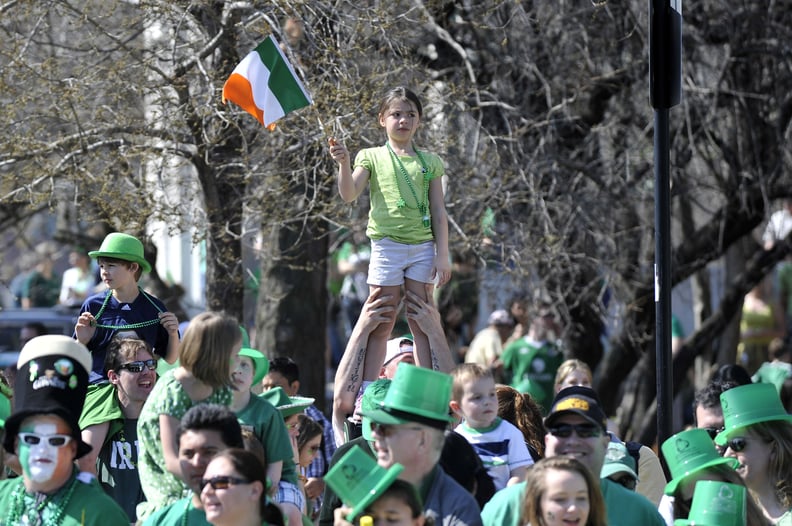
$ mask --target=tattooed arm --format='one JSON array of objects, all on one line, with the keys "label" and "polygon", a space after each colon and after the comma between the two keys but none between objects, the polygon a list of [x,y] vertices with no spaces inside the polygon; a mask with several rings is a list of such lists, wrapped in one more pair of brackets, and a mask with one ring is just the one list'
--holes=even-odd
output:
[{"label": "tattooed arm", "polygon": [[363,381],[373,381],[377,378],[364,378],[364,371],[367,345],[370,333],[383,322],[389,321],[394,314],[394,307],[385,304],[392,297],[388,295],[380,297],[370,296],[365,303],[345,349],[343,356],[338,366],[334,381],[334,390],[332,424],[336,442],[338,446],[344,443],[344,422],[353,412],[357,396]]}]

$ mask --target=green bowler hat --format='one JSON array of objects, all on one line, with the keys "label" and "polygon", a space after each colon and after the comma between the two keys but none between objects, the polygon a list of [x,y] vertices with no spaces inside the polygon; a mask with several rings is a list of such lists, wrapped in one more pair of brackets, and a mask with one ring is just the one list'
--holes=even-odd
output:
[{"label": "green bowler hat", "polygon": [[739,463],[738,459],[721,457],[712,440],[705,429],[691,429],[676,434],[666,440],[662,445],[661,449],[669,469],[672,479],[665,487],[665,494],[672,495],[683,480],[689,476],[705,469],[723,464],[735,469]]},{"label": "green bowler hat", "polygon": [[358,445],[350,449],[327,473],[324,477],[326,483],[341,499],[344,504],[353,509],[346,517],[351,522],[361,513],[388,488],[403,470],[403,466],[397,463],[387,469],[380,467],[372,456],[368,454]]},{"label": "green bowler hat", "polygon": [[151,272],[151,265],[145,260],[143,245],[136,237],[123,233],[117,232],[107,234],[98,250],[89,252],[88,255],[94,259],[102,257],[118,259],[138,263],[144,272]]},{"label": "green bowler hat", "polygon": [[269,370],[269,360],[264,354],[257,350],[247,347],[242,347],[239,353],[239,356],[244,356],[249,358],[252,360],[254,368],[254,374],[252,382],[253,386],[259,384]]},{"label": "green bowler hat", "polygon": [[724,446],[732,436],[741,429],[756,423],[778,420],[792,422],[792,416],[785,411],[776,388],[772,384],[762,383],[739,386],[725,391],[720,396],[724,419],[724,430],[715,437],[715,442],[719,445]]},{"label": "green bowler hat", "polygon": [[717,481],[699,481],[696,485],[692,501],[691,510],[687,519],[678,519],[674,521],[674,526],[746,526],[746,498],[745,487],[735,484]]},{"label": "green bowler hat", "polygon": [[453,419],[449,414],[449,404],[451,396],[452,377],[444,373],[402,362],[398,366],[395,374],[384,400],[377,409],[370,411],[361,411],[361,415],[368,418],[373,423],[388,425],[397,425],[411,422],[418,423],[441,429],[445,428]]},{"label": "green bowler hat", "polygon": [[282,387],[276,387],[258,395],[271,403],[279,411],[284,419],[295,414],[301,413],[309,406],[314,403],[315,399],[306,397],[289,397]]}]

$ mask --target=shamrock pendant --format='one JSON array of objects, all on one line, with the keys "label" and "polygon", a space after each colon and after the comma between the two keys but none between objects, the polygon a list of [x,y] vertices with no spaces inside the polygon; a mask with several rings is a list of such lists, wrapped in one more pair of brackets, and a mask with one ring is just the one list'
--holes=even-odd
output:
[{"label": "shamrock pendant", "polygon": [[397,208],[404,208],[406,205],[406,203],[403,198],[400,197],[397,202]]}]

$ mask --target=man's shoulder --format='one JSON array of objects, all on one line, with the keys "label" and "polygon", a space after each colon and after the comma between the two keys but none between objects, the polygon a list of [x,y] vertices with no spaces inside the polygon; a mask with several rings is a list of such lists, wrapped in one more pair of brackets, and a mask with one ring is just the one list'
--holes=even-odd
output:
[{"label": "man's shoulder", "polygon": [[190,497],[186,497],[157,510],[146,519],[143,523],[144,526],[164,526],[181,524],[186,512],[189,507],[189,501]]},{"label": "man's shoulder", "polygon": [[485,505],[481,513],[482,522],[487,526],[517,526],[519,519],[521,506],[526,484],[525,481],[506,487],[496,492],[490,500]]},{"label": "man's shoulder", "polygon": [[[429,514],[434,513],[441,516],[439,522],[443,524],[472,525],[481,524],[480,510],[478,504],[473,495],[458,483],[454,478],[449,475],[438,465],[425,505],[425,511]],[[446,522],[446,517],[454,517],[450,522]],[[438,503],[440,509],[432,509]]]}]

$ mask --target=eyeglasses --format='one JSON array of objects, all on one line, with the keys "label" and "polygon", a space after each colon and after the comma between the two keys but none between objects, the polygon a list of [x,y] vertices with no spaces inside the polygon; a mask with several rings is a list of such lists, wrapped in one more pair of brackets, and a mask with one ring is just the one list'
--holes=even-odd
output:
[{"label": "eyeglasses", "polygon": [[730,440],[726,443],[726,446],[735,452],[741,452],[746,448],[747,444],[747,440],[742,437],[738,437]]},{"label": "eyeglasses", "polygon": [[231,485],[250,484],[250,481],[241,478],[230,476],[216,476],[209,479],[202,479],[200,487],[203,489],[208,483],[215,490],[227,490]]},{"label": "eyeglasses", "polygon": [[139,373],[143,371],[144,367],[152,371],[156,370],[157,366],[157,362],[153,359],[142,361],[135,361],[124,364],[118,366],[117,369],[120,370],[126,369],[132,373]]},{"label": "eyeglasses", "polygon": [[547,429],[551,435],[561,438],[566,438],[570,437],[573,431],[581,438],[589,438],[601,436],[603,432],[602,428],[593,424],[561,424]]},{"label": "eyeglasses", "polygon": [[20,432],[18,435],[19,439],[24,443],[28,445],[38,445],[44,438],[50,446],[60,448],[65,446],[70,443],[73,437],[63,434],[40,435],[35,433]]},{"label": "eyeglasses", "polygon": [[385,424],[380,424],[371,422],[371,430],[384,437],[389,437],[395,434],[400,430],[407,430],[420,431],[424,430],[420,427],[414,426],[404,426]]},{"label": "eyeglasses", "polygon": [[704,428],[712,440],[714,440],[717,435],[718,434],[724,430],[724,428],[723,427],[719,428],[711,428],[707,427],[709,428]]}]

